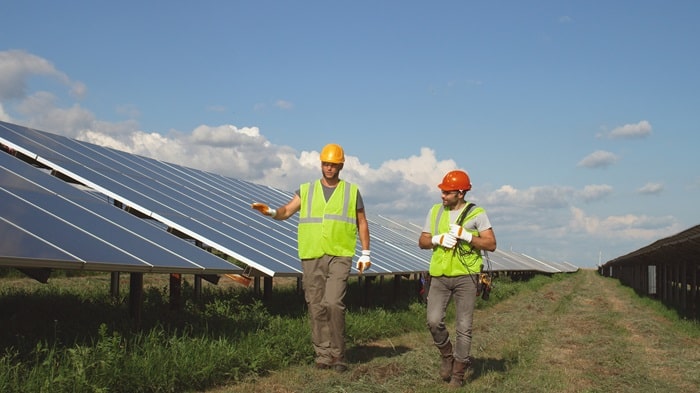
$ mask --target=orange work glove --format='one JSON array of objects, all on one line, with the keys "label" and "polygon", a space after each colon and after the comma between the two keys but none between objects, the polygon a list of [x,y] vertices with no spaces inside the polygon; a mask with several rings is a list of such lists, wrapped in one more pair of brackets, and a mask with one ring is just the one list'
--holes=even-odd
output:
[{"label": "orange work glove", "polygon": [[256,203],[252,203],[251,207],[256,210],[263,214],[274,218],[275,217],[277,213],[276,209],[271,209],[268,205],[263,203],[255,202]]}]

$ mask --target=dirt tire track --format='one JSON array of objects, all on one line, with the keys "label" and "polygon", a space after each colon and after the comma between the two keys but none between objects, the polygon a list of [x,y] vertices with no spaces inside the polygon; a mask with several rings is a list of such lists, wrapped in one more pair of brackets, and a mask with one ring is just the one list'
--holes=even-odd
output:
[{"label": "dirt tire track", "polygon": [[[636,295],[615,280],[600,277],[593,271],[581,271],[575,277],[548,285],[537,293],[523,294],[503,302],[479,317],[475,333],[475,341],[482,341],[491,353],[500,351],[509,365],[508,373],[492,380],[491,384],[502,383],[498,391],[546,391],[567,392],[606,391],[625,392],[664,391],[700,392],[700,380],[698,374],[700,340],[678,335],[671,322],[659,316],[652,310],[634,301]],[[512,377],[518,380],[518,386],[509,386]],[[510,337],[504,337],[504,332],[510,332]],[[476,379],[472,384],[477,385],[481,382]],[[499,329],[488,328],[499,324]]]},{"label": "dirt tire track", "polygon": [[[700,339],[680,332],[671,322],[638,301],[634,293],[613,279],[601,277],[593,270],[584,270],[546,285],[537,291],[525,291],[487,308],[476,310],[472,354],[477,359],[462,392],[659,392],[700,392]],[[342,374],[320,372],[307,365],[297,366],[246,382],[213,391],[219,393],[248,392],[322,392],[326,391],[379,392],[452,392],[437,376],[439,358],[427,332],[410,333],[369,344],[379,346],[401,346],[411,349],[395,357],[372,359],[366,362],[352,364],[349,372]],[[498,291],[497,280],[494,291]]]}]

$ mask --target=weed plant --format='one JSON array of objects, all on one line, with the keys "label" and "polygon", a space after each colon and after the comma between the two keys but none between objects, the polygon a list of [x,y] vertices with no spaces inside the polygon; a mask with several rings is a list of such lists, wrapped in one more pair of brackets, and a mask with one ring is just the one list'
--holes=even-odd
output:
[{"label": "weed plant", "polygon": [[[58,285],[46,285],[23,288],[0,286],[0,302],[2,333],[0,337],[0,391],[5,393],[70,392],[104,392],[117,393],[201,391],[205,388],[234,382],[297,364],[312,364],[313,356],[303,295],[291,286],[274,288],[269,298],[264,302],[251,291],[234,287],[222,288],[205,286],[200,297],[195,297],[192,285],[185,280],[182,292],[183,304],[177,308],[170,304],[167,284],[145,288],[141,325],[135,326],[128,316],[126,293],[116,299],[109,295],[104,283],[110,280],[104,277],[63,278]],[[351,280],[346,302],[348,306],[346,331],[349,348],[359,348],[370,341],[425,330],[425,308],[416,284],[406,279],[396,292],[393,280],[376,280],[368,287],[365,281]],[[557,277],[537,276],[526,282],[497,277],[489,301],[478,300],[477,307],[486,307],[522,291],[535,290]],[[452,306],[448,311],[448,319],[453,319],[454,313]]]}]

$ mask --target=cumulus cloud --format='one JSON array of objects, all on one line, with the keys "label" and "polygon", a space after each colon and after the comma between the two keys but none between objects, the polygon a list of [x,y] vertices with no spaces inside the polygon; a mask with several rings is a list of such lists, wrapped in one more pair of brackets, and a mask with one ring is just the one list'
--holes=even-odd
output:
[{"label": "cumulus cloud", "polygon": [[52,93],[46,92],[37,92],[27,97],[15,107],[17,113],[27,120],[23,123],[28,126],[39,129],[50,129],[67,136],[73,137],[77,137],[81,131],[95,126],[96,120],[93,114],[78,104],[75,104],[67,108],[59,108],[56,103],[56,98]]},{"label": "cumulus cloud", "polygon": [[611,194],[613,190],[613,186],[602,184],[600,185],[588,185],[584,187],[584,189],[577,193],[584,201],[588,202],[601,199]]},{"label": "cumulus cloud", "polygon": [[577,164],[577,166],[589,168],[599,168],[608,167],[612,165],[617,162],[618,158],[616,155],[610,152],[601,150],[597,150],[584,158]]},{"label": "cumulus cloud", "polygon": [[[358,159],[354,157],[346,163],[348,181],[354,179],[363,186],[367,193],[371,195],[377,205],[377,209],[383,211],[388,215],[400,215],[408,218],[414,222],[419,221],[421,225],[428,208],[433,204],[441,202],[438,186],[444,174],[458,167],[454,160],[438,160],[433,149],[422,147],[418,155],[413,155],[407,158],[385,161],[379,168],[374,169],[365,164],[361,164]],[[416,206],[423,207],[416,210]]]},{"label": "cumulus cloud", "polygon": [[238,128],[232,125],[226,125],[214,127],[202,125],[194,129],[194,130],[189,138],[191,142],[199,145],[210,146],[227,147],[239,145],[244,145],[251,146],[259,143],[266,144],[267,142],[260,135],[258,127],[250,127]]},{"label": "cumulus cloud", "polygon": [[575,207],[571,207],[571,220],[568,227],[572,231],[582,232],[587,235],[599,238],[634,239],[645,240],[651,240],[661,238],[677,232],[681,230],[678,221],[672,216],[661,216],[655,217],[643,215],[623,215],[603,217],[587,216],[584,211]]},{"label": "cumulus cloud", "polygon": [[22,99],[28,95],[28,87],[27,82],[29,77],[37,75],[51,77],[68,86],[70,94],[77,98],[83,97],[86,92],[86,88],[84,84],[77,81],[73,81],[64,73],[59,71],[48,61],[40,57],[21,50],[10,50],[6,51],[0,51],[0,100]]},{"label": "cumulus cloud", "polygon": [[647,120],[643,120],[635,124],[626,124],[622,126],[617,127],[607,133],[603,133],[598,136],[606,137],[612,139],[637,139],[644,138],[652,134],[652,126]]},{"label": "cumulus cloud", "polygon": [[507,205],[525,209],[526,208],[561,208],[567,206],[571,197],[575,194],[572,187],[552,186],[539,186],[533,187],[523,190],[519,190],[510,185],[505,185],[486,196],[485,203],[495,206],[502,206]]},{"label": "cumulus cloud", "polygon": [[[267,185],[292,192],[303,182],[320,177],[319,151],[298,151],[290,147],[275,145],[266,138],[258,127],[227,124],[217,125],[201,125],[187,132],[149,133],[141,130],[137,121],[138,111],[128,107],[114,109],[131,119],[119,122],[100,120],[89,110],[76,103],[61,107],[55,94],[47,91],[28,92],[27,81],[30,76],[41,75],[57,79],[77,95],[85,92],[85,85],[72,81],[45,59],[20,51],[0,52],[0,120],[16,122],[13,117],[23,116],[22,124],[96,144],[168,162]],[[534,186],[521,189],[507,184],[490,189],[473,176],[474,190],[469,192],[468,199],[485,207],[499,238],[506,238],[524,245],[532,243],[532,234],[540,234],[539,247],[568,252],[576,243],[571,239],[591,237],[604,242],[622,242],[631,239],[653,239],[678,231],[678,222],[671,216],[660,217],[625,215],[598,217],[589,215],[574,205],[604,199],[613,194],[613,187],[605,184],[586,185],[582,190],[560,185]],[[409,157],[386,161],[375,168],[348,154],[341,176],[346,180],[359,184],[369,212],[410,221],[421,226],[430,206],[441,201],[437,185],[445,173],[459,167],[453,159],[440,160],[433,149],[422,146],[417,153]],[[619,159],[613,153],[599,150],[582,159],[577,165],[590,168],[611,166]],[[646,121],[614,129],[609,135],[613,137],[629,137],[649,134],[652,128]],[[659,193],[663,188],[662,184],[649,183],[637,191],[644,194]],[[291,102],[280,100],[274,104],[279,109],[293,109]],[[539,249],[528,254],[537,255],[548,250]]]},{"label": "cumulus cloud", "polygon": [[647,195],[652,194],[658,194],[662,192],[664,188],[663,184],[659,183],[657,183],[649,182],[637,190],[638,193]]}]

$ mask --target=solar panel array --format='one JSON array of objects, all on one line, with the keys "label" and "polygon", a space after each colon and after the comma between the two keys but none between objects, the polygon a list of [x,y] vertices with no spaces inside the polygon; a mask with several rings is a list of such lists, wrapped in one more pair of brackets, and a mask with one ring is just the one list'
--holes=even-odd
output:
[{"label": "solar panel array", "polygon": [[[100,202],[115,212],[123,213],[122,209],[115,209],[111,204],[120,204],[130,211],[153,220],[140,220],[160,223],[160,227],[145,223],[152,229],[142,236],[159,244],[165,228],[219,251],[239,261],[253,272],[269,276],[301,276],[301,270],[297,255],[296,238],[297,214],[286,221],[277,221],[261,215],[250,208],[251,202],[262,201],[276,207],[284,204],[293,196],[290,192],[136,155],[0,121],[0,142],[60,175],[76,181],[111,203]],[[368,216],[371,237],[372,267],[365,274],[403,274],[427,271],[432,251],[419,249],[416,243],[422,228],[412,224],[403,223],[370,212]],[[543,263],[521,255],[498,251],[489,257],[493,264],[519,271],[523,266],[543,268]],[[3,211],[3,227],[15,226],[19,223],[41,221],[39,216],[12,216]],[[67,186],[74,191],[60,190],[68,201],[91,199],[90,193]],[[82,223],[76,225],[82,212],[73,212],[63,217],[64,221],[80,227]],[[97,235],[102,228],[85,225],[82,236]],[[52,179],[49,189],[53,190],[61,182],[23,163],[29,169]],[[59,248],[74,237],[66,235],[65,239],[55,239],[54,245]],[[136,269],[128,257],[119,258],[125,268]],[[223,271],[226,266],[212,264],[206,270]],[[50,184],[46,179],[36,179],[35,186]],[[166,234],[171,238],[195,249],[190,243]],[[46,212],[55,213],[54,205],[45,205]],[[116,262],[104,256],[103,266]],[[88,211],[97,212],[95,204],[86,207]],[[3,244],[0,248],[0,260],[6,252]],[[54,255],[54,259],[63,261],[66,256]],[[240,272],[236,266],[230,265],[232,271]],[[172,245],[167,242],[166,249],[171,250]],[[102,208],[97,215],[106,215]],[[41,228],[30,228],[37,232]]]},{"label": "solar panel array", "polygon": [[578,268],[572,265],[548,262],[544,262],[524,254],[498,249],[493,252],[486,253],[485,263],[490,263],[490,270],[495,271],[510,271],[514,272],[521,271],[550,273],[575,272]]},{"label": "solar panel array", "polygon": [[29,268],[52,268],[109,271],[183,273],[235,273],[243,270],[218,257],[178,238],[151,224],[109,204],[98,198],[7,154],[0,154],[0,232],[0,265]]},{"label": "solar panel array", "polygon": [[[0,122],[0,141],[43,165],[88,187],[174,230],[226,254],[268,276],[297,276],[301,274],[296,245],[297,216],[284,221],[276,221],[263,216],[249,207],[251,202],[261,200],[273,205],[282,205],[292,197],[291,193],[248,182],[135,155],[16,125]],[[417,236],[401,228],[391,228],[373,220],[370,225],[372,239],[373,265],[365,274],[417,272],[426,270],[430,253],[417,248]]]}]

